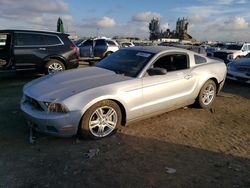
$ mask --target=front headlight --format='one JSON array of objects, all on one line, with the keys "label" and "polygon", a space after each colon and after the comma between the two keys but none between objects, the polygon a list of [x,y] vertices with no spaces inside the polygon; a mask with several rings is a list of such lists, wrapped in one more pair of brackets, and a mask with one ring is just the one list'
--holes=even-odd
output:
[{"label": "front headlight", "polygon": [[67,113],[69,111],[66,106],[63,105],[63,104],[52,102],[46,102],[44,103],[48,110],[48,112],[52,112],[63,113]]}]

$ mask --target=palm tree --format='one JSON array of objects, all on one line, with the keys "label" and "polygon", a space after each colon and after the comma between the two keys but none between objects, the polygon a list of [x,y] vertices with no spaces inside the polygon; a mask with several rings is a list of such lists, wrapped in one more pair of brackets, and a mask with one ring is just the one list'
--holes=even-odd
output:
[{"label": "palm tree", "polygon": [[65,33],[64,32],[64,28],[62,19],[59,17],[57,23],[57,32]]}]

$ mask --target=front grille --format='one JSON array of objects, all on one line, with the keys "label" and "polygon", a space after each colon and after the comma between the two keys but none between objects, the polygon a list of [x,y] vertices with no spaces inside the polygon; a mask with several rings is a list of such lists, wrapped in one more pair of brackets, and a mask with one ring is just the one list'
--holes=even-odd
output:
[{"label": "front grille", "polygon": [[34,108],[40,111],[44,111],[40,104],[39,103],[39,102],[32,98],[28,96],[25,96],[25,101],[23,101],[29,104]]},{"label": "front grille", "polygon": [[228,53],[224,52],[214,52],[213,55],[215,57],[221,59],[225,61],[227,61],[227,59]]}]

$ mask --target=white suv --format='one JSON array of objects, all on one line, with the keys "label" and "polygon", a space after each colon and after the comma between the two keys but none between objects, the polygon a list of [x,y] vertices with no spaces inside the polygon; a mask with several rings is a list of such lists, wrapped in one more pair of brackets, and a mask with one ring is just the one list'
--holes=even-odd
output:
[{"label": "white suv", "polygon": [[213,53],[213,56],[221,59],[225,61],[225,63],[227,63],[235,59],[242,57],[246,55],[250,52],[250,43],[234,43],[236,44],[231,44],[227,45],[227,47],[223,50],[217,51]]}]

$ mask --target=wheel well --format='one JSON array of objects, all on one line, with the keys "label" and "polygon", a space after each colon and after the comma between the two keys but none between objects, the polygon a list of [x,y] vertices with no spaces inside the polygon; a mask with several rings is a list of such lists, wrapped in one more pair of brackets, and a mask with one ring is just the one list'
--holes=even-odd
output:
[{"label": "wheel well", "polygon": [[212,77],[214,78],[210,78],[210,80],[214,81],[216,85],[216,93],[218,93],[219,85],[219,84],[216,78]]},{"label": "wheel well", "polygon": [[[121,125],[124,126],[125,126],[126,122],[126,111],[123,105],[119,101],[112,99],[104,99],[106,100],[110,100],[116,103],[119,107],[121,111],[122,116]],[[82,114],[82,116],[80,122],[81,122],[83,117],[86,112],[91,106]]]},{"label": "wheel well", "polygon": [[66,65],[66,63],[64,59],[60,57],[50,57],[48,61],[50,60],[54,60],[52,59],[57,60],[63,63],[65,67],[66,68],[67,68]]},{"label": "wheel well", "polygon": [[121,111],[122,117],[122,121],[121,122],[122,126],[125,126],[126,122],[126,111],[124,107],[119,101],[111,99],[112,101],[116,103],[119,107]]}]

